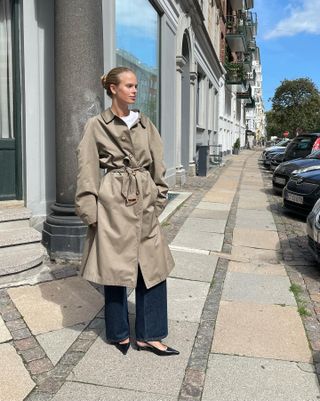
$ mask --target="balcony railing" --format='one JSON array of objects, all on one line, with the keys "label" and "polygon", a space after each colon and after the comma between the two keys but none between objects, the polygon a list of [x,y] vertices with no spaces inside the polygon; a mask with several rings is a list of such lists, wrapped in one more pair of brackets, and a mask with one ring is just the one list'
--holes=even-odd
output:
[{"label": "balcony railing", "polygon": [[239,99],[251,99],[252,97],[252,92],[250,84],[248,88],[246,91],[242,92],[238,92],[236,93],[236,97]]},{"label": "balcony railing", "polygon": [[[249,11],[245,11],[237,15],[226,15],[226,39],[230,48],[234,52],[246,52],[249,44],[253,41],[256,35],[257,31],[257,18],[255,13]],[[254,41],[254,49],[252,43],[250,50],[255,50],[256,46]]]},{"label": "balcony railing", "polygon": [[246,77],[247,81],[251,82],[255,82],[256,78],[256,72],[254,69],[253,71],[247,72],[247,76]]},{"label": "balcony railing", "polygon": [[226,18],[226,39],[230,48],[234,52],[242,52],[246,51],[247,39],[247,34],[246,27],[244,19],[239,17],[235,15],[228,15]]},{"label": "balcony railing", "polygon": [[256,43],[255,39],[253,39],[249,41],[247,46],[248,50],[252,51],[253,53],[256,49]]},{"label": "balcony railing", "polygon": [[253,12],[249,11],[246,11],[244,14],[245,24],[246,22],[248,36],[250,35],[251,38],[254,38],[257,34],[257,14]]},{"label": "balcony railing", "polygon": [[251,52],[248,52],[243,54],[243,59],[244,69],[247,71],[245,72],[250,72],[252,69],[252,56]]},{"label": "balcony railing", "polygon": [[244,66],[242,62],[235,63],[231,63],[229,62],[225,64],[225,67],[227,71],[226,78],[226,83],[232,85],[232,84],[237,85],[245,85],[246,83],[246,72],[244,68]]}]

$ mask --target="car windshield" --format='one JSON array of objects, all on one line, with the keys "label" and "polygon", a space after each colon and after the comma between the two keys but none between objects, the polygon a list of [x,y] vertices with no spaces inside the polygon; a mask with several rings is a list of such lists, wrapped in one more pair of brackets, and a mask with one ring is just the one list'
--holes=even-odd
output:
[{"label": "car windshield", "polygon": [[284,139],[275,144],[275,146],[282,146],[288,143],[290,141],[288,139]]},{"label": "car windshield", "polygon": [[305,158],[309,159],[320,159],[320,150],[318,150],[313,152]]}]

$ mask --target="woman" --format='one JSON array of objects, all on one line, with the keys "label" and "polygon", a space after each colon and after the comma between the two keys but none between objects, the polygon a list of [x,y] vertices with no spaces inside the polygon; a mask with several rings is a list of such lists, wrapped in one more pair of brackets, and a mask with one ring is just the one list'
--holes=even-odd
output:
[{"label": "woman", "polygon": [[[136,345],[138,350],[146,350],[162,356],[179,354],[179,352],[165,345],[160,341],[168,335],[166,280],[174,265],[173,259],[158,221],[158,217],[166,204],[168,187],[164,180],[165,172],[162,143],[158,131],[147,117],[137,111],[129,110],[129,106],[135,102],[137,91],[137,80],[133,70],[123,67],[117,67],[101,77],[102,83],[112,101],[111,107],[88,121],[85,127],[84,134],[77,151],[79,165],[76,198],[76,212],[89,227],[81,267],[81,273],[85,279],[104,285],[106,306],[105,311],[107,340],[115,345],[125,355],[130,347],[128,312],[126,287],[136,288]],[[106,173],[101,179],[100,169],[104,169]]]}]

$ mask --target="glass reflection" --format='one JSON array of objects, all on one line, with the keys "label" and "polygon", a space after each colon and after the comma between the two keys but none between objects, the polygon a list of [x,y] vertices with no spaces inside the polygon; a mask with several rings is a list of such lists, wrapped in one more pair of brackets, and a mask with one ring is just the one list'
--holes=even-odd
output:
[{"label": "glass reflection", "polygon": [[158,34],[158,14],[148,0],[116,0],[116,62],[117,66],[126,66],[131,68],[135,71],[138,81],[138,95],[135,107],[143,111],[157,126],[158,120],[159,79],[158,54],[159,45]]}]

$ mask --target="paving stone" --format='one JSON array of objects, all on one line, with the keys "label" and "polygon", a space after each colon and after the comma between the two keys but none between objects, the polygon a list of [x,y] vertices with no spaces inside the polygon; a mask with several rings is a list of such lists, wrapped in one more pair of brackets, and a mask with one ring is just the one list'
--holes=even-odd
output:
[{"label": "paving stone", "polygon": [[16,330],[11,332],[12,337],[14,340],[18,340],[25,339],[31,336],[31,333],[29,329],[25,328],[24,329]]},{"label": "paving stone", "polygon": [[20,353],[25,361],[28,362],[30,362],[45,357],[45,353],[44,353],[43,349],[38,346],[33,348],[21,351]]},{"label": "paving stone", "polygon": [[70,348],[70,350],[78,352],[85,352],[89,349],[92,344],[92,340],[90,339],[78,339]]},{"label": "paving stone", "polygon": [[16,310],[15,309],[10,311],[2,314],[2,317],[4,321],[8,321],[15,320],[21,318],[21,314]]},{"label": "paving stone", "polygon": [[128,390],[124,389],[119,389],[112,387],[104,387],[81,383],[66,382],[52,400],[53,401],[67,401],[65,400],[80,401],[88,400],[93,401],[101,401],[105,400],[110,401],[173,401],[172,397],[161,394],[147,393],[148,389],[141,391]]},{"label": "paving stone", "polygon": [[215,220],[202,218],[188,218],[183,225],[180,230],[180,232],[184,232],[187,231],[188,233],[192,233],[193,235],[197,235],[201,232],[210,233],[224,233],[226,224],[226,219]]},{"label": "paving stone", "polygon": [[212,233],[209,235],[205,232],[198,232],[196,237],[193,232],[185,231],[180,231],[171,243],[171,245],[178,246],[186,247],[205,250],[214,251],[221,251],[224,238],[224,234]]},{"label": "paving stone", "polygon": [[37,347],[38,345],[37,341],[32,337],[28,337],[28,338],[17,340],[14,343],[16,348],[21,351]]},{"label": "paving stone", "polygon": [[291,362],[223,355],[215,355],[210,355],[204,391],[202,401],[269,401],[273,400],[280,401],[317,401],[320,397],[319,387],[316,375],[300,368],[297,363]]},{"label": "paving stone", "polygon": [[35,375],[43,373],[48,371],[52,369],[53,367],[52,363],[51,362],[48,358],[44,358],[36,360],[30,362],[28,365],[28,367],[32,375]]},{"label": "paving stone", "polygon": [[261,210],[265,210],[268,208],[269,204],[266,200],[259,198],[258,199],[252,198],[248,198],[243,195],[242,197],[241,195],[238,204],[238,208],[241,209]]},{"label": "paving stone", "polygon": [[175,261],[175,266],[170,276],[177,278],[181,278],[198,281],[211,282],[216,266],[219,257],[212,255],[205,255],[176,251],[171,251]]},{"label": "paving stone", "polygon": [[213,210],[207,209],[195,208],[191,214],[190,213],[190,217],[195,218],[219,220],[227,220],[229,214],[229,210]]},{"label": "paving stone", "polygon": [[233,246],[243,246],[255,248],[276,250],[280,249],[280,245],[279,238],[277,232],[271,231],[259,230],[239,228],[235,228],[233,232]]},{"label": "paving stone", "polygon": [[232,272],[247,273],[259,274],[266,275],[287,276],[286,270],[282,264],[270,264],[255,262],[257,263],[245,263],[230,261],[228,267],[228,271]]},{"label": "paving stone", "polygon": [[261,264],[279,264],[280,259],[280,255],[274,250],[252,248],[241,246],[232,246],[231,256],[237,260],[242,260],[246,259],[248,262],[253,263],[257,262]]},{"label": "paving stone", "polygon": [[252,302],[258,304],[275,304],[296,306],[296,302],[292,292],[289,291],[291,284],[288,277],[282,277],[278,276],[253,274],[248,273],[228,272],[225,281],[223,290],[222,299],[226,301],[237,301]]},{"label": "paving stone", "polygon": [[202,201],[196,206],[195,210],[198,209],[208,210],[219,211],[228,211],[229,213],[230,208],[230,204],[218,203]]},{"label": "paving stone", "polygon": [[[200,322],[201,313],[205,302],[209,287],[209,283],[170,278],[167,280],[168,302],[168,318],[174,320],[179,321]],[[129,312],[133,314],[135,313],[135,295],[133,291],[129,298]]]},{"label": "paving stone", "polygon": [[236,228],[245,228],[265,230],[272,231],[277,231],[277,229],[273,219],[272,213],[264,210],[248,210],[238,209],[236,216],[236,220],[235,225]]},{"label": "paving stone", "polygon": [[226,182],[217,182],[210,191],[211,192],[216,191],[218,192],[223,191],[227,191],[225,190],[231,191],[235,193],[237,189],[238,185],[238,181],[232,180],[234,181]]},{"label": "paving stone", "polygon": [[205,196],[203,197],[203,201],[208,202],[218,203],[231,204],[233,200],[235,193],[235,191],[226,191],[220,190],[218,191],[211,191],[207,192]]},{"label": "paving stone", "polygon": [[299,315],[296,308],[291,306],[267,305],[257,305],[250,303],[221,301],[219,312],[215,329],[212,352],[218,353],[278,359],[301,362],[311,363],[312,359],[305,332]]},{"label": "paving stone", "polygon": [[100,310],[104,304],[104,297],[86,281],[78,277],[72,277],[64,279],[32,286],[25,286],[17,288],[12,288],[7,291],[18,309],[24,317],[24,319],[34,335],[60,329],[64,327],[69,327],[74,325],[92,320]]},{"label": "paving stone", "polygon": [[202,393],[201,391],[203,387],[205,379],[205,372],[197,370],[190,368],[189,367],[186,371],[184,382],[179,398],[179,401],[186,401],[184,400],[193,401],[200,400]]},{"label": "paving stone", "polygon": [[64,354],[59,362],[61,364],[71,365],[75,365],[83,358],[84,354],[81,352],[73,352],[71,351]]},{"label": "paving stone", "polygon": [[51,400],[53,395],[52,394],[35,391],[34,391],[23,401],[49,401]]},{"label": "paving stone", "polygon": [[15,319],[17,320],[13,320],[6,322],[7,328],[11,331],[18,330],[26,328],[26,324],[24,323],[23,319]]},{"label": "paving stone", "polygon": [[17,354],[12,345],[6,344],[0,344],[1,365],[3,369],[0,369],[0,401],[23,401],[24,399],[34,387],[35,383],[31,379],[21,359]]},{"label": "paving stone", "polygon": [[[127,389],[142,392],[149,391],[147,392],[159,394],[157,400],[163,395],[171,397],[170,401],[177,398],[184,375],[188,360],[196,333],[198,325],[194,323],[169,321],[169,335],[165,342],[180,351],[180,355],[167,358],[161,358],[149,352],[137,352],[131,348],[125,357],[113,346],[105,343],[104,338],[98,337],[93,345],[68,377],[68,381],[78,381],[115,388]],[[153,398],[147,398],[148,401]]]},{"label": "paving stone", "polygon": [[56,364],[69,348],[81,333],[86,326],[86,324],[80,324],[69,328],[65,328],[47,333],[41,334],[37,336],[37,339],[54,365]]},{"label": "paving stone", "polygon": [[0,343],[3,343],[8,341],[12,339],[12,337],[3,320],[1,316],[0,317]]},{"label": "paving stone", "polygon": [[60,378],[56,377],[48,377],[40,383],[39,383],[38,387],[38,391],[42,391],[40,392],[55,394],[60,389],[64,382],[64,380]]}]

